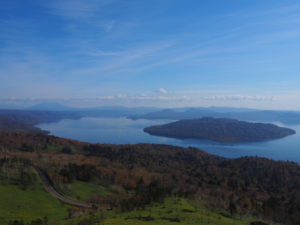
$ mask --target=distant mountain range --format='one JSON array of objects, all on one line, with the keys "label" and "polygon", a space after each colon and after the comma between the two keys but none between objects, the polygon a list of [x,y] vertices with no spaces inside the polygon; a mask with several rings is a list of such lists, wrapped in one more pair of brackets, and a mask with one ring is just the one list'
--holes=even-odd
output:
[{"label": "distant mountain range", "polygon": [[133,107],[117,106],[119,105],[113,106],[109,106],[87,107],[75,107],[69,106],[54,102],[43,102],[45,103],[41,103],[25,107],[26,106],[8,105],[9,104],[4,105],[0,105],[0,110],[3,109],[25,110],[32,111],[60,111],[58,112],[65,111],[63,112],[70,111],[79,112],[86,111],[84,112],[93,111],[104,111],[109,112],[107,111],[119,112],[135,114],[143,114],[160,110],[162,109],[158,107]]},{"label": "distant mountain range", "polygon": [[146,107],[139,107],[131,108],[119,106],[108,106],[92,108],[80,108],[70,107],[58,104],[46,103],[32,106],[25,109],[0,109],[0,114],[16,121],[33,125],[41,123],[54,122],[64,119],[79,119],[83,117],[106,117],[111,118],[122,117],[126,117],[132,115],[139,115],[158,110],[160,108]]},{"label": "distant mountain range", "polygon": [[141,115],[134,115],[129,117],[132,119],[148,119],[152,120],[163,119],[178,120],[199,118],[203,117],[224,118],[230,118],[234,119],[250,121],[269,122],[279,122],[287,124],[300,124],[300,112],[294,111],[283,111],[265,110],[243,109],[215,107],[211,107],[209,108],[185,108],[180,110],[176,109],[166,109]]},{"label": "distant mountain range", "polygon": [[219,119],[205,117],[201,119],[194,119],[182,120],[170,123],[163,125],[153,126],[145,128],[144,131],[148,133],[153,135],[169,137],[181,139],[205,139],[224,143],[247,142],[263,141],[272,139],[276,139],[285,137],[289,135],[296,134],[294,130],[277,126],[272,124],[257,123],[253,123],[241,121],[231,119],[217,118]]},{"label": "distant mountain range", "polygon": [[29,107],[24,108],[27,110],[47,111],[78,111],[79,109],[80,108],[71,107],[56,103],[39,103],[41,104],[37,104]]},{"label": "distant mountain range", "polygon": [[41,103],[26,108],[26,110],[48,111],[62,111],[91,112],[115,112],[131,114],[142,114],[156,111],[160,110],[160,108],[154,107],[134,107],[114,106],[109,106],[89,107],[90,108],[74,107],[67,106],[57,103]]},{"label": "distant mountain range", "polygon": [[164,109],[153,107],[135,107],[113,106],[106,106],[87,108],[71,107],[56,103],[43,103],[20,109],[0,109],[0,114],[10,117],[13,119],[23,122],[28,122],[32,124],[57,121],[61,119],[78,119],[84,117],[106,117],[110,118],[125,117],[132,119],[143,119],[156,120],[161,119],[176,120],[191,119],[204,117],[223,118],[229,118],[248,121],[269,122],[280,122],[286,124],[300,124],[300,112],[296,111],[256,110],[258,109],[225,107],[192,107],[180,108]]},{"label": "distant mountain range", "polygon": [[1,111],[0,109],[0,115],[4,116],[11,119],[19,122],[28,124],[33,125],[40,124],[38,123],[54,122],[58,121],[62,119],[78,119],[82,117],[76,113],[72,112],[66,112],[46,111],[40,111],[20,110],[6,110],[2,109]]}]

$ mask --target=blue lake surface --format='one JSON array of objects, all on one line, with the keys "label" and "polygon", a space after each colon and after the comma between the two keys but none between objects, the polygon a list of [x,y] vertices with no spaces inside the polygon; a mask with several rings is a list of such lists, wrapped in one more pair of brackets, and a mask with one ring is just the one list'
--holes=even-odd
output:
[{"label": "blue lake surface", "polygon": [[133,120],[125,118],[93,118],[87,117],[77,120],[70,120],[68,119],[53,123],[49,123],[39,124],[38,127],[51,132],[51,134],[56,136],[94,143],[127,144],[146,143],[167,144],[186,147],[189,146],[196,147],[210,153],[228,158],[235,158],[243,156],[256,156],[270,158],[276,160],[292,161],[300,163],[300,125],[287,126],[276,122],[277,125],[291,128],[298,132],[294,135],[281,139],[263,142],[248,143],[244,143],[227,145],[205,140],[198,140],[188,139],[182,140],[171,138],[153,136],[148,134],[143,131],[143,128],[149,126],[162,124],[170,122],[170,120],[146,120],[142,119],[138,120]]}]

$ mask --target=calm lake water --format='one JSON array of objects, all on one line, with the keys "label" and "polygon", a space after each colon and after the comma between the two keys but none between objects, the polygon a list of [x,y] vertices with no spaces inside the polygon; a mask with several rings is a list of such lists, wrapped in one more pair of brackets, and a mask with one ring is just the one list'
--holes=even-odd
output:
[{"label": "calm lake water", "polygon": [[271,141],[251,143],[247,143],[226,145],[204,140],[196,140],[190,139],[182,140],[171,138],[153,136],[143,132],[143,128],[148,126],[162,124],[170,122],[166,120],[133,120],[125,118],[90,118],[86,117],[79,120],[62,120],[58,122],[40,124],[37,126],[52,133],[50,134],[60,137],[74,139],[87,142],[96,143],[126,144],[147,143],[167,144],[181,146],[191,146],[196,147],[210,153],[229,158],[235,158],[243,156],[257,156],[270,158],[276,160],[286,160],[300,163],[300,125],[294,126],[288,126],[276,123],[278,125],[288,127],[296,130],[297,134],[281,139]]}]

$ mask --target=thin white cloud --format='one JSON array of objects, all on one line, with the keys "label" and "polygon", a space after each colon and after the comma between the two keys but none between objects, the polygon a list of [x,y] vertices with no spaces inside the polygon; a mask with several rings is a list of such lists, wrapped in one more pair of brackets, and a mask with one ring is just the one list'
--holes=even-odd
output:
[{"label": "thin white cloud", "polygon": [[159,88],[158,93],[163,94],[167,94],[169,92],[167,90],[163,88]]},{"label": "thin white cloud", "polygon": [[104,31],[108,33],[109,32],[112,30],[116,22],[113,20],[111,21],[102,21],[95,24],[95,25],[100,27],[100,28],[104,29]]},{"label": "thin white cloud", "polygon": [[[86,76],[86,75],[99,77],[100,76],[107,76],[113,74],[117,75],[124,74],[129,74],[137,69],[142,65],[150,63],[147,61],[160,60],[156,58],[161,52],[166,51],[174,45],[174,40],[164,42],[147,44],[148,45],[143,45],[126,50],[122,52],[92,52],[86,52],[86,54],[91,54],[95,56],[95,58],[91,59],[93,62],[92,66],[87,67],[89,68],[78,69],[69,72],[74,76]],[[98,55],[99,57],[106,56],[116,56],[105,59],[101,58],[97,58]]]},{"label": "thin white cloud", "polygon": [[299,91],[288,91],[284,92],[274,93],[274,96],[268,95],[246,95],[242,94],[230,95],[188,95],[175,95],[167,94],[169,95],[134,94],[127,94],[105,95],[94,98],[87,98],[83,97],[79,98],[64,98],[60,97],[54,98],[20,98],[16,97],[10,98],[4,98],[0,99],[0,105],[5,105],[26,106],[44,102],[55,102],[68,105],[83,107],[87,107],[109,105],[138,106],[144,106],[173,107],[182,107],[217,106],[243,107],[263,109],[300,110],[299,105],[292,103],[300,101],[300,95]]},{"label": "thin white cloud", "polygon": [[300,5],[298,2],[297,4],[287,5],[281,7],[275,8],[262,12],[262,14],[290,14],[292,12],[296,12],[294,11],[299,12],[300,10]]},{"label": "thin white cloud", "polygon": [[282,1],[283,4],[281,6],[274,7],[272,6],[268,8],[261,8],[255,11],[240,11],[228,14],[227,17],[231,17],[248,18],[259,18],[267,16],[280,16],[293,13],[295,12],[299,12],[300,10],[300,5],[299,3],[295,4],[284,4],[286,2]]},{"label": "thin white cloud", "polygon": [[90,51],[83,54],[85,54],[91,56],[117,56],[124,55],[124,52],[115,52],[111,51],[111,52],[99,50],[95,51]]},{"label": "thin white cloud", "polygon": [[[37,31],[36,26],[40,25],[37,20],[33,23],[14,20],[0,20],[4,27],[0,35],[1,41],[11,42],[11,45],[1,49],[0,57],[1,69],[0,78],[3,96],[8,96],[18,92],[18,96],[32,96],[37,95],[47,97],[62,95],[72,96],[80,88],[88,96],[102,95],[104,91],[100,92],[96,89],[102,89],[110,85],[102,84],[109,80],[114,86],[118,77],[122,76],[126,77],[137,76],[143,72],[158,68],[164,65],[183,65],[187,63],[200,69],[196,73],[200,76],[209,76],[201,70],[203,66],[219,67],[218,63],[232,57],[230,62],[234,67],[239,65],[239,60],[235,54],[244,55],[249,53],[248,49],[259,51],[263,50],[268,51],[284,47],[277,42],[287,43],[292,39],[300,38],[300,33],[295,26],[272,26],[280,23],[298,23],[298,11],[300,11],[300,4],[261,12],[258,19],[253,13],[250,20],[243,20],[243,15],[239,15],[240,23],[234,23],[229,19],[227,23],[232,25],[226,27],[226,21],[222,21],[225,25],[224,29],[213,32],[204,38],[205,33],[192,31],[184,33],[178,33],[165,41],[156,42],[151,39],[141,40],[136,24],[142,29],[143,21],[118,21],[113,18],[100,19],[101,11],[107,9],[112,0],[52,0],[50,1],[42,1],[47,7],[49,13],[71,19],[76,29],[69,31],[70,35],[56,46],[56,51],[67,55],[63,59],[59,56],[38,48],[35,43],[26,41],[24,37],[30,37],[29,33]],[[241,94],[235,89],[237,93],[231,93],[214,90],[195,93],[195,91],[177,92],[166,91],[162,88],[154,95],[116,95],[106,96],[113,92],[105,93],[102,98],[113,101],[154,101],[173,101],[185,99],[189,104],[200,104],[212,102],[219,104],[224,102],[228,104],[249,102],[264,103],[278,102],[278,96],[266,95],[252,95],[255,91],[248,95]],[[80,26],[89,26],[83,40],[79,32]],[[270,70],[282,65],[272,62],[268,68]],[[249,61],[263,63],[260,59],[253,57]],[[246,32],[252,30],[254,26],[259,26],[252,35]],[[269,44],[273,49],[266,49],[264,44]],[[134,44],[130,42],[130,38],[137,38]],[[84,57],[77,68],[77,62]],[[75,56],[74,51],[81,52]],[[290,99],[290,95],[283,98]],[[275,60],[272,57],[266,60]],[[41,89],[46,82],[46,87]],[[292,83],[290,78],[288,85]],[[121,86],[120,82],[115,86]],[[275,14],[281,15],[276,18]],[[270,88],[275,89],[273,84]],[[48,43],[54,40],[47,40]],[[295,103],[290,103],[292,107]],[[96,84],[100,86],[95,88]],[[75,21],[78,17],[79,21]],[[77,84],[81,82],[85,84]]]},{"label": "thin white cloud", "polygon": [[248,95],[214,95],[210,96],[207,96],[201,97],[202,99],[216,101],[222,100],[223,101],[272,101],[274,100],[274,96],[266,96]]},{"label": "thin white cloud", "polygon": [[[144,95],[146,94],[138,95],[130,95],[122,94],[118,94],[116,95],[110,96],[106,96],[98,97],[98,99],[105,100],[121,100],[119,99],[128,100],[133,100],[152,101],[175,101],[186,100],[190,98],[186,96],[174,96],[156,95]],[[145,103],[147,104],[146,101]]]},{"label": "thin white cloud", "polygon": [[42,4],[43,4],[49,9],[49,13],[65,17],[74,18],[87,18],[93,16],[97,11],[101,9],[105,6],[115,1],[116,0],[62,0],[53,0],[49,1],[43,1]]}]

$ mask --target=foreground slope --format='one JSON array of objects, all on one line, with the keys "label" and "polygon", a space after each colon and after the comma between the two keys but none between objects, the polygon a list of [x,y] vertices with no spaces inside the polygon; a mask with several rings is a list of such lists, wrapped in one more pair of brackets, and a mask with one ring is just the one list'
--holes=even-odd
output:
[{"label": "foreground slope", "polygon": [[[201,201],[201,205],[210,210],[221,209],[223,213],[218,215],[234,219],[240,215],[250,214],[259,218],[292,225],[299,223],[300,213],[300,165],[289,162],[277,162],[262,158],[248,157],[237,159],[225,159],[221,157],[214,156],[194,148],[184,148],[166,145],[139,144],[135,145],[119,145],[91,144],[39,134],[23,133],[0,132],[0,147],[1,157],[11,160],[16,159],[26,160],[29,164],[42,168],[47,173],[53,184],[58,189],[70,191],[70,195],[98,206],[98,210],[102,208],[111,209],[116,213],[112,217],[120,218],[127,213],[144,210],[149,205],[163,202],[169,198],[181,198],[193,200],[194,204]],[[76,209],[70,215],[71,219],[77,220],[77,215],[81,213]],[[81,194],[83,189],[90,189],[88,197]],[[93,187],[101,187],[98,192],[92,191]]]},{"label": "foreground slope", "polygon": [[149,206],[145,207],[145,209],[124,213],[115,214],[113,211],[108,218],[102,221],[104,225],[148,225],[175,225],[173,224],[182,225],[246,225],[250,225],[255,219],[251,217],[247,216],[243,216],[239,218],[230,218],[219,214],[219,213],[208,210],[203,207],[199,207],[195,206],[195,204],[184,198],[168,198],[163,202],[159,203],[155,203]]},{"label": "foreground slope", "polygon": [[[27,224],[46,225],[53,224],[85,224],[94,225],[98,224],[117,225],[121,224],[126,225],[137,225],[149,224],[157,225],[161,224],[166,225],[177,223],[179,225],[197,225],[201,224],[222,225],[248,225],[255,219],[250,217],[230,218],[207,209],[185,198],[171,197],[159,202],[153,203],[143,208],[128,212],[119,210],[107,211],[103,211],[98,209],[90,210],[72,208],[56,200],[46,193],[39,175],[28,163],[28,161],[15,159],[2,159],[0,162],[1,175],[0,180],[0,191],[1,195],[0,210],[0,223],[4,225],[9,224],[16,224],[20,225]],[[88,183],[82,183],[79,189],[85,189],[84,185],[90,189],[100,189],[96,184],[92,186]]]},{"label": "foreground slope", "polygon": [[67,215],[67,207],[48,193],[45,190],[43,184],[35,170],[28,165],[25,161],[16,159],[12,160],[2,160],[0,162],[0,194],[1,198],[0,205],[0,224],[6,224],[17,219],[23,219],[24,221],[45,220],[51,222],[64,219]]}]

